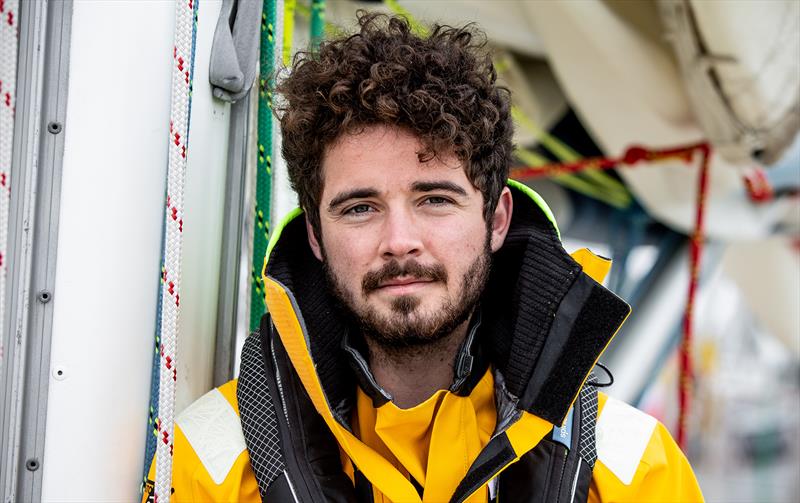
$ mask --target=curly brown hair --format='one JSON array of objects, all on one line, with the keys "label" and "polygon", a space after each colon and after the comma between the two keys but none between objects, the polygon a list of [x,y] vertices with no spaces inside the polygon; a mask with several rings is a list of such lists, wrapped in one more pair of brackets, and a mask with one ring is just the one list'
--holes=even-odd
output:
[{"label": "curly brown hair", "polygon": [[316,234],[320,237],[319,205],[324,183],[321,164],[325,149],[345,133],[356,132],[369,125],[386,124],[406,129],[418,137],[423,146],[419,161],[431,160],[438,153],[455,156],[464,163],[467,178],[484,196],[484,219],[489,222],[507,178],[513,151],[509,91],[496,84],[496,72],[486,48],[485,36],[471,24],[464,27],[433,26],[428,36],[416,36],[405,18],[360,11],[358,15],[359,32],[353,35],[324,42],[317,53],[302,52],[295,56],[289,76],[281,80],[276,89],[281,97],[276,112],[282,127],[283,143],[282,152],[287,164],[291,182]]}]

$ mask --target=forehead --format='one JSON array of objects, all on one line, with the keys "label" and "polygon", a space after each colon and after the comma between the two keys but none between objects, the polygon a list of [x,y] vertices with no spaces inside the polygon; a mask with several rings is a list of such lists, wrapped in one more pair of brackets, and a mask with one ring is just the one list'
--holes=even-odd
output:
[{"label": "forehead", "polygon": [[424,146],[416,136],[401,128],[379,125],[367,127],[356,133],[346,133],[325,149],[322,161],[323,187],[323,198],[345,187],[368,186],[383,190],[408,187],[414,182],[423,179],[444,179],[463,183],[466,190],[474,189],[468,179],[462,163],[453,155],[438,155],[424,162],[419,161],[419,153],[424,150]]}]

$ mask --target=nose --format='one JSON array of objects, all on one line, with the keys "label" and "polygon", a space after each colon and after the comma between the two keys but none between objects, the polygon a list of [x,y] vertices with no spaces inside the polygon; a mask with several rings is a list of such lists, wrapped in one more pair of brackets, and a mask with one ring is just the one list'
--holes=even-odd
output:
[{"label": "nose", "polygon": [[386,259],[400,259],[408,257],[417,257],[421,254],[423,247],[422,234],[422,230],[409,212],[398,210],[389,213],[384,221],[382,229],[381,244],[380,252],[382,257]]}]

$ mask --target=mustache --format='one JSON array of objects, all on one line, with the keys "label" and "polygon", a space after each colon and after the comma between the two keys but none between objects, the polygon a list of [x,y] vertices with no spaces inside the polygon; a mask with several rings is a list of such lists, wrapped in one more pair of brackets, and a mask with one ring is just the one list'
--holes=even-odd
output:
[{"label": "mustache", "polygon": [[396,260],[392,260],[377,270],[366,273],[362,281],[362,291],[367,294],[381,287],[381,284],[398,277],[410,277],[422,280],[437,281],[446,282],[448,277],[446,270],[441,264],[423,265],[413,260],[409,260],[402,265]]}]

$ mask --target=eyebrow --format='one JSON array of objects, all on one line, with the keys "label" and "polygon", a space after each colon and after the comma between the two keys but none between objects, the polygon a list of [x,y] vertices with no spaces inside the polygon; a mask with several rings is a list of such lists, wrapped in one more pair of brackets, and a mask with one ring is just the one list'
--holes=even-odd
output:
[{"label": "eyebrow", "polygon": [[339,206],[351,199],[366,198],[378,196],[379,192],[373,188],[357,188],[347,191],[341,192],[334,197],[329,204],[328,209],[329,211],[333,211]]},{"label": "eyebrow", "polygon": [[464,188],[452,182],[446,181],[422,181],[413,183],[411,186],[412,191],[419,192],[446,191],[457,194],[461,196],[466,196],[467,194]]}]

